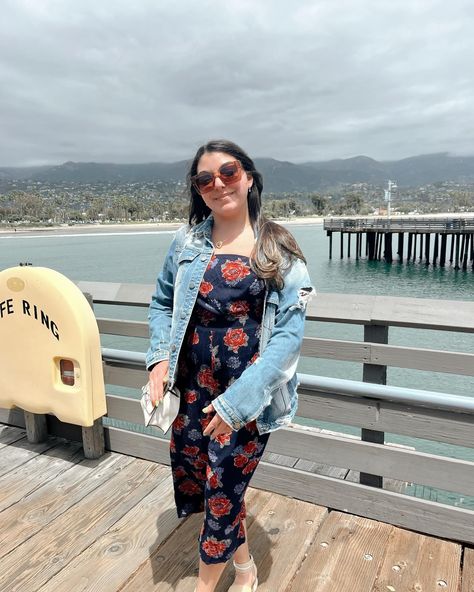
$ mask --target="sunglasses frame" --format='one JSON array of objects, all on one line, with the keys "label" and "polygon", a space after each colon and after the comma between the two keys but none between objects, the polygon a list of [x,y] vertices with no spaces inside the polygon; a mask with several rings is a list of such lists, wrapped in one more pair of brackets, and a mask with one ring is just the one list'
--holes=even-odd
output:
[{"label": "sunglasses frame", "polygon": [[[200,194],[207,194],[215,188],[215,181],[218,176],[224,185],[230,185],[238,182],[241,180],[244,170],[240,161],[236,160],[232,160],[224,163],[220,166],[217,172],[213,173],[206,171],[202,171],[198,174],[194,175],[190,178],[192,184],[196,190]],[[237,171],[238,177],[229,182],[224,176],[224,179],[221,175],[221,169],[229,164],[233,164],[237,165]],[[208,174],[213,177],[209,183],[205,185],[205,188],[200,187],[198,183],[198,177],[204,173]]]}]

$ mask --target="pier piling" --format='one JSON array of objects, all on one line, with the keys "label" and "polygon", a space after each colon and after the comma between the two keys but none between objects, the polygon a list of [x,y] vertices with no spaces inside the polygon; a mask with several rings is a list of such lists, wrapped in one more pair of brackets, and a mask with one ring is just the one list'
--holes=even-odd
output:
[{"label": "pier piling", "polygon": [[[344,234],[347,233],[347,257],[351,258],[352,244],[352,234],[356,234],[355,249],[355,260],[362,258],[363,248],[363,238],[365,234],[365,257],[370,261],[383,259],[387,263],[393,263],[393,234],[397,233],[397,254],[399,262],[422,262],[445,268],[448,248],[448,237],[450,237],[449,249],[449,263],[457,270],[474,270],[474,217],[394,218],[329,218],[324,220],[324,228],[329,238],[329,259],[332,259],[332,241],[334,232],[340,232],[340,258],[344,259]],[[408,236],[405,252],[405,232]]]}]

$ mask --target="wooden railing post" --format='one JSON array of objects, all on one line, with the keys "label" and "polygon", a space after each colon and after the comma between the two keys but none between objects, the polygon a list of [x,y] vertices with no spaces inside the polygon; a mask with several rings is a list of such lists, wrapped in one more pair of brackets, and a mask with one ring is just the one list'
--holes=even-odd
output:
[{"label": "wooden railing post", "polygon": [[[378,384],[386,384],[387,370],[386,366],[364,363],[363,366],[363,381]],[[367,342],[388,344],[388,326],[378,325],[364,325],[364,341]],[[384,432],[361,428],[361,440],[379,444],[384,444]],[[366,485],[383,488],[383,477],[361,472],[360,475],[360,483]]]},{"label": "wooden railing post", "polygon": [[[89,427],[82,427],[82,432],[83,448],[85,457],[91,459],[98,459],[105,453],[105,445],[104,430],[101,417],[95,420],[93,425]],[[83,293],[89,303],[92,309],[94,308],[92,295],[88,293]]]}]

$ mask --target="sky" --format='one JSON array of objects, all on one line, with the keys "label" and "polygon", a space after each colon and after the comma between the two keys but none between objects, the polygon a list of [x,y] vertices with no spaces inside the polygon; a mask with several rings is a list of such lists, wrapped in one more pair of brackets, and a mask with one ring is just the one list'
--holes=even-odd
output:
[{"label": "sky", "polygon": [[2,0],[0,24],[0,166],[25,166],[62,163],[69,160],[126,163],[172,161],[191,158],[202,143],[213,138],[228,138],[240,144],[252,157],[268,157],[295,162],[318,161],[364,155],[380,160],[393,160],[420,154],[447,152],[458,155],[474,155],[474,2],[467,0],[173,0]]}]

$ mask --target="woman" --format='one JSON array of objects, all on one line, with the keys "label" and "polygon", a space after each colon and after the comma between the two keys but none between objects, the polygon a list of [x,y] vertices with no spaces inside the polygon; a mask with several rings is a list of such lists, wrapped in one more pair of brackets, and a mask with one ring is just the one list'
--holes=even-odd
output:
[{"label": "woman", "polygon": [[189,224],[178,230],[167,255],[150,307],[149,317],[151,342],[147,357],[147,367],[150,372],[151,398],[157,405],[162,396],[164,379],[181,392],[180,412],[172,427],[170,450],[177,510],[180,517],[204,510],[204,522],[199,538],[199,573],[196,592],[213,592],[228,559],[233,557],[236,574],[231,592],[252,592],[257,589],[257,570],[249,551],[246,533],[244,495],[251,477],[264,451],[270,432],[289,423],[296,412],[296,369],[302,340],[306,302],[313,291],[305,264],[305,259],[292,235],[282,227],[266,219],[261,213],[262,178],[246,153],[235,144],[224,140],[210,142],[198,149],[187,176],[190,193]]}]

